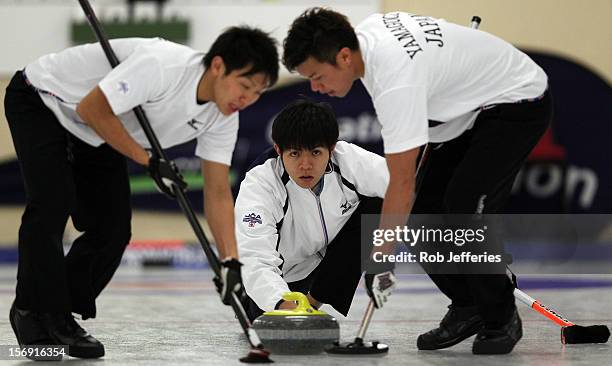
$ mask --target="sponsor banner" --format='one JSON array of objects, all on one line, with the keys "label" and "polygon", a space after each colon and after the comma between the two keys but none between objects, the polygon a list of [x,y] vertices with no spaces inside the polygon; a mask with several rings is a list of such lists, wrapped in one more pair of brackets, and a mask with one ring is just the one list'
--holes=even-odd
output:
[{"label": "sponsor banner", "polygon": [[610,158],[612,154],[612,144],[608,141],[612,133],[612,110],[610,106],[612,102],[612,90],[606,81],[581,65],[559,57],[537,53],[528,53],[545,70],[549,77],[549,86],[552,93],[554,105],[554,115],[552,125],[531,154],[528,161],[515,181],[513,193],[507,212],[529,212],[548,213],[561,212],[584,213],[612,213],[612,166]]},{"label": "sponsor banner", "polygon": [[[175,240],[169,240],[161,241],[149,240],[147,241],[132,241],[127,247],[121,261],[121,265],[131,266],[154,267],[193,268],[209,268],[209,264],[199,243],[191,243]],[[16,264],[18,261],[18,250],[16,246],[8,246],[4,248],[0,247],[0,264]],[[64,244],[64,253],[68,253],[70,249],[70,244]]]},{"label": "sponsor banner", "polygon": [[122,258],[122,265],[138,265],[148,267],[169,267],[192,268],[208,268],[208,262],[200,245],[195,243],[188,243],[176,240],[174,241],[152,241],[132,241],[128,246]]}]

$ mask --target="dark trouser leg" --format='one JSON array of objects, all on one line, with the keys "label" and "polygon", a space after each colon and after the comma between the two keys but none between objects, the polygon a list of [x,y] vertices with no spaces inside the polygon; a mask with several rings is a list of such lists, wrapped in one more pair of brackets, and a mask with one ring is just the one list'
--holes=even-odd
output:
[{"label": "dark trouser leg", "polygon": [[317,268],[316,275],[310,291],[311,296],[318,301],[330,305],[337,311],[346,316],[349,310],[363,270],[361,266],[362,260],[361,237],[361,214],[380,214],[382,206],[382,199],[376,198],[366,198],[361,201],[358,207],[351,217],[332,241],[328,245],[324,258]]},{"label": "dark trouser leg", "polygon": [[[472,214],[480,210],[483,214],[501,213],[510,193],[512,184],[523,163],[546,129],[551,118],[552,108],[551,98],[548,94],[544,99],[536,102],[517,104],[504,104],[482,112],[479,116],[472,131],[469,146],[453,173],[444,195],[445,213]],[[508,321],[515,309],[512,284],[506,274],[458,275],[454,282],[466,284],[469,293],[478,307],[487,327],[495,328]]]},{"label": "dark trouser leg", "polygon": [[73,170],[76,184],[77,206],[72,218],[76,228],[84,233],[74,241],[70,250],[66,257],[66,267],[72,300],[72,311],[82,315],[84,319],[96,317],[95,299],[111,279],[120,263],[122,256],[131,236],[131,219],[130,190],[125,157],[105,144],[95,148],[75,138],[71,138],[74,158]]},{"label": "dark trouser leg", "polygon": [[[361,214],[379,214],[382,206],[382,199],[376,198],[364,198],[351,217],[332,241],[328,245],[324,258],[314,271],[303,280],[288,283],[290,290],[305,293],[310,292],[311,296],[318,301],[330,305],[339,312],[346,316],[348,312],[362,273],[361,263],[362,259],[361,252]],[[244,303],[248,316],[252,320],[264,312],[249,297]]]},{"label": "dark trouser leg", "polygon": [[17,73],[7,88],[5,100],[5,111],[23,177],[26,195],[26,206],[19,231],[19,263],[17,279],[16,304],[17,308],[41,312],[66,312],[70,310],[70,296],[66,279],[62,239],[67,219],[74,206],[75,189],[72,174],[66,151],[66,132],[49,109],[45,107],[37,93],[28,87],[23,80],[21,73]]},{"label": "dark trouser leg", "polygon": [[[423,181],[412,209],[412,214],[442,214],[446,212],[446,208],[444,204],[444,194],[447,190],[448,184],[452,177],[456,168],[462,160],[469,146],[471,135],[469,131],[457,138],[440,145],[431,150],[428,160]],[[442,293],[452,300],[453,305],[462,307],[475,305],[469,292],[467,283],[460,277],[453,274],[439,273],[422,262],[423,268]]]}]

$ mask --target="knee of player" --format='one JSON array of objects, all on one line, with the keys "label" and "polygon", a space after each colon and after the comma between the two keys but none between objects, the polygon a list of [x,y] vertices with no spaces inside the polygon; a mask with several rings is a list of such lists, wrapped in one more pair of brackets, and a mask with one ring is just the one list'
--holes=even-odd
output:
[{"label": "knee of player", "polygon": [[469,183],[467,184],[449,184],[444,194],[443,201],[444,208],[446,213],[464,214],[485,213],[487,208],[488,200],[488,193],[484,190]]},{"label": "knee of player", "polygon": [[107,227],[100,228],[102,233],[99,235],[105,236],[108,241],[111,245],[123,248],[128,245],[132,235],[131,225],[131,221],[129,217],[121,220],[114,220],[113,222],[106,225]]},{"label": "knee of player", "polygon": [[74,209],[75,205],[75,200],[69,195],[64,195],[63,197],[60,195],[38,195],[29,197],[27,213],[32,216],[44,218],[45,221],[50,220],[54,221],[58,220],[65,221]]},{"label": "knee of player", "polygon": [[127,221],[127,222],[120,225],[114,230],[114,234],[113,236],[114,238],[120,245],[127,246],[132,236],[131,225],[130,221]]}]

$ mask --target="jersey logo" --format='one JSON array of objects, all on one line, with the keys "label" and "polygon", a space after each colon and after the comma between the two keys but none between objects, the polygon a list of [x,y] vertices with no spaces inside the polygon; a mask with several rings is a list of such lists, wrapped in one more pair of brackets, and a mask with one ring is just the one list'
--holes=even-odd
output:
[{"label": "jersey logo", "polygon": [[203,126],[205,124],[202,122],[198,121],[194,119],[186,123],[191,127],[196,130],[199,130],[200,126],[199,128],[198,124]]},{"label": "jersey logo", "polygon": [[262,224],[262,220],[260,215],[259,214],[251,213],[250,214],[246,214],[243,219],[243,223],[244,222],[248,223],[248,227],[255,227],[256,224]]},{"label": "jersey logo", "polygon": [[126,95],[129,91],[129,83],[126,81],[119,81],[118,84],[118,90],[121,94]]},{"label": "jersey logo", "polygon": [[342,208],[342,215],[346,213],[346,212],[352,208],[352,204],[347,201],[349,200],[346,200],[346,202],[340,205],[340,208]]}]

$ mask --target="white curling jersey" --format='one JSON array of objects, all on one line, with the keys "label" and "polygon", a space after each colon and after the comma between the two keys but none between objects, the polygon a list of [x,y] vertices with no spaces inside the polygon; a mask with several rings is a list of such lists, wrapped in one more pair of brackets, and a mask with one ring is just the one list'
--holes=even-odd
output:
[{"label": "white curling jersey", "polygon": [[[384,158],[347,142],[339,141],[331,157],[331,167],[322,178],[322,189],[318,196],[309,189],[302,188],[291,179],[284,169],[281,159],[271,149],[271,154],[247,173],[241,184],[235,205],[236,235],[240,259],[243,263],[242,277],[246,292],[260,308],[266,311],[272,311],[284,293],[289,291],[288,283],[304,279],[317,267],[325,255],[328,244],[333,240],[355,211],[363,196],[384,198],[390,175]],[[359,241],[354,243],[354,250],[360,251],[361,247]]]},{"label": "white curling jersey", "polygon": [[136,106],[141,105],[162,147],[166,148],[197,139],[196,155],[203,159],[230,165],[238,130],[238,112],[225,117],[213,102],[201,104],[197,102],[197,86],[204,72],[203,53],[182,45],[157,38],[128,38],[109,41],[121,63],[113,70],[98,43],[78,46],[44,56],[26,66],[25,73],[29,81],[38,91],[46,106],[51,109],[63,127],[80,139],[93,146],[98,146],[104,142],[76,113],[76,106],[97,84],[105,95],[113,111],[123,123],[128,133],[142,146],[151,147],[132,110]]},{"label": "white curling jersey", "polygon": [[[543,70],[525,54],[507,42],[486,32],[455,24],[439,19],[400,12],[393,12],[385,14],[373,14],[358,25],[356,31],[365,66],[364,76],[362,81],[372,98],[382,129],[385,153],[399,153],[432,142],[441,142],[453,139],[472,126],[481,107],[501,103],[512,103],[542,95],[547,87],[547,77]],[[428,120],[443,122],[429,129]]]}]

